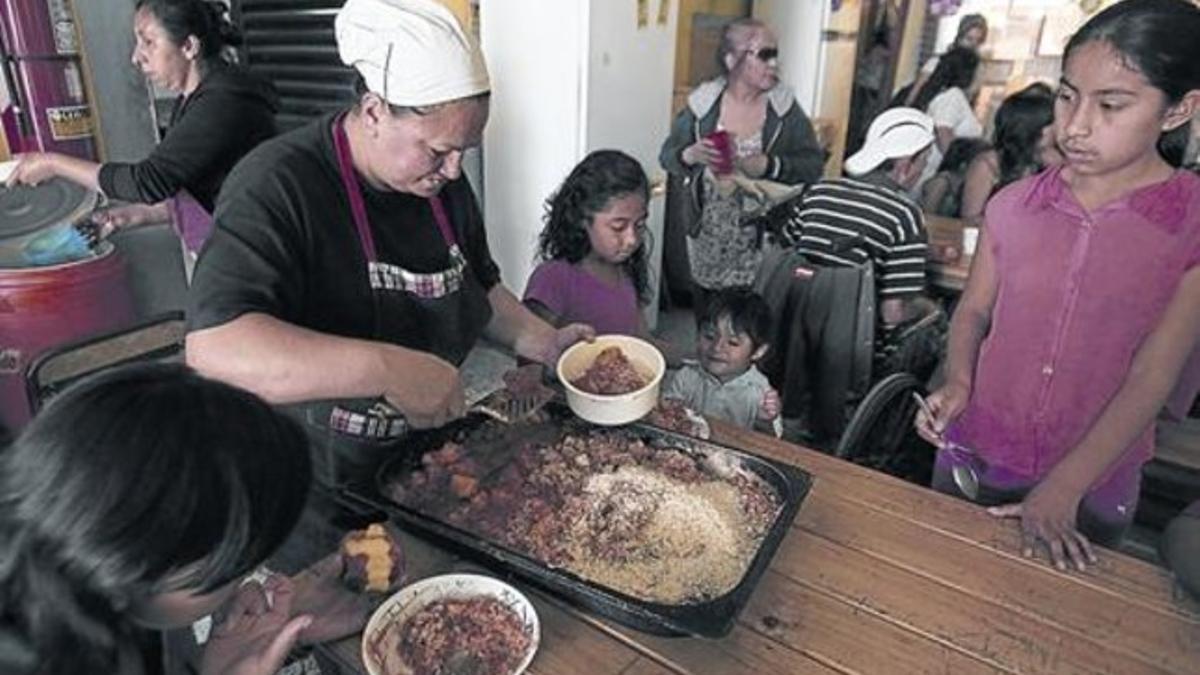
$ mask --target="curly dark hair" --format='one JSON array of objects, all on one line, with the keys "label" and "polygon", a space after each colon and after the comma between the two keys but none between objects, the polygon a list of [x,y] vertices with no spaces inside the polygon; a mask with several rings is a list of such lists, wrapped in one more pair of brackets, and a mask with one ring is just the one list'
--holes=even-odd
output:
[{"label": "curly dark hair", "polygon": [[980,61],[979,56],[975,51],[962,47],[953,47],[940,57],[936,68],[914,98],[911,106],[924,112],[930,103],[937,95],[950,88],[957,87],[965,91],[969,87],[973,80]]},{"label": "curly dark hair", "polygon": [[[571,172],[559,187],[545,202],[544,228],[539,236],[538,259],[544,261],[561,259],[571,263],[580,262],[591,250],[587,228],[596,214],[602,212],[612,200],[630,194],[638,194],[648,201],[649,197],[648,179],[640,163],[629,155],[617,150],[598,150],[587,155]],[[647,256],[648,245],[644,238],[641,245],[623,265],[632,280],[640,303],[644,304],[649,301],[650,285]]]},{"label": "curly dark hair", "polygon": [[1053,99],[1046,96],[1038,90],[1024,90],[1006,98],[995,113],[994,144],[998,157],[1000,170],[996,190],[1012,182],[1042,169],[1037,154],[1037,147],[1044,128],[1053,123]]}]

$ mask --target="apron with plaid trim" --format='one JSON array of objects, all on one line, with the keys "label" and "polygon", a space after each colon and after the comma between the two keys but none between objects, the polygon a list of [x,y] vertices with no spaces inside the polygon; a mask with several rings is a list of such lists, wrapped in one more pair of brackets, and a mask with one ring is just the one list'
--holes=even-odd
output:
[{"label": "apron with plaid trim", "polygon": [[[338,170],[349,202],[372,293],[374,322],[373,337],[377,340],[431,353],[453,364],[460,364],[480,337],[492,314],[486,291],[470,271],[442,201],[436,196],[427,199],[449,255],[450,266],[437,272],[419,273],[379,260],[359,183],[351,159],[348,139],[342,123],[344,115],[336,117],[332,127]],[[362,484],[371,482],[377,464],[393,451],[398,440],[407,434],[409,428],[402,414],[381,398],[313,402],[303,406],[307,426],[325,431],[315,441],[314,455],[318,480],[328,485]]]}]

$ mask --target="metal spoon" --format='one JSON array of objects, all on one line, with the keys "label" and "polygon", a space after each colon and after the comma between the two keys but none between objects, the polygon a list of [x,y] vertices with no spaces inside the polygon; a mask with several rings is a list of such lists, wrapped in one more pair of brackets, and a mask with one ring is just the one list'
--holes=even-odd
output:
[{"label": "metal spoon", "polygon": [[[986,464],[973,449],[967,447],[945,439],[940,433],[938,437],[941,442],[941,449],[950,455],[952,462],[951,471],[953,480],[960,491],[969,499],[973,501],[978,499],[980,491],[979,475],[986,472]],[[915,391],[911,394],[922,411],[931,421],[935,419],[935,415],[923,397]]]}]

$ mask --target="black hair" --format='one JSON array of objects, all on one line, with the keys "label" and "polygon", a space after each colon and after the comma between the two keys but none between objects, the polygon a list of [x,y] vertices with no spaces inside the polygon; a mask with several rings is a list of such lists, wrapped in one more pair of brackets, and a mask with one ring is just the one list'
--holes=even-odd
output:
[{"label": "black hair", "polygon": [[[544,227],[539,237],[538,258],[543,261],[561,259],[574,264],[580,262],[591,250],[587,228],[596,214],[604,210],[612,200],[630,194],[638,195],[648,202],[649,198],[648,179],[640,163],[632,157],[618,150],[597,150],[589,154],[575,166],[560,186],[545,202]],[[642,243],[623,265],[632,280],[640,303],[649,302],[650,283],[647,259],[648,244],[643,234]]]},{"label": "black hair", "polygon": [[951,141],[937,169],[938,172],[951,172],[960,173],[965,172],[973,159],[983,152],[992,147],[988,142],[979,138],[961,137]]},{"label": "black hair", "polygon": [[200,54],[206,62],[228,61],[227,47],[239,47],[243,41],[241,33],[229,20],[227,5],[219,0],[136,0],[135,11],[146,10],[159,22],[175,45],[182,46],[189,36],[195,36],[200,43]]},{"label": "black hair", "polygon": [[962,47],[953,47],[940,57],[936,68],[914,97],[911,107],[924,112],[930,103],[937,95],[950,88],[957,87],[965,91],[970,87],[979,64],[979,56],[975,51]]},{"label": "black hair", "polygon": [[129,652],[135,629],[126,612],[133,603],[159,592],[187,589],[202,593],[217,589],[253,570],[279,546],[298,521],[308,493],[311,471],[306,438],[299,426],[250,393],[201,377],[179,364],[150,364],[111,370],[73,386],[51,402],[0,457],[0,585],[0,642],[21,646],[0,659],[0,667],[24,654],[46,672],[118,672],[118,665]]},{"label": "black hair", "polygon": [[726,56],[737,53],[740,46],[735,42],[734,37],[736,33],[744,29],[755,29],[766,28],[766,24],[759,20],[751,17],[743,17],[734,20],[724,25],[721,31],[715,57],[718,71],[724,75],[728,75],[730,70],[725,60]]},{"label": "black hair", "polygon": [[[1200,88],[1200,8],[1188,0],[1125,0],[1109,7],[1092,17],[1068,40],[1063,59],[1064,68],[1074,50],[1090,42],[1101,41],[1108,43],[1120,56],[1126,66],[1139,72],[1156,88],[1163,92],[1170,106],[1176,104],[1190,91]],[[1187,146],[1189,132],[1187,123],[1162,135],[1158,143],[1159,153],[1174,166],[1180,166]]]},{"label": "black hair", "polygon": [[981,28],[986,39],[989,28],[986,18],[981,14],[973,13],[962,16],[957,27],[954,45],[958,45],[962,38],[974,28]]},{"label": "black hair", "polygon": [[1037,147],[1044,129],[1054,122],[1054,100],[1045,96],[1037,90],[1030,92],[1024,90],[1005,98],[995,114],[993,137],[994,146],[997,152],[999,168],[999,175],[995,190],[999,189],[1014,181],[1041,170]]},{"label": "black hair", "polygon": [[739,333],[745,333],[751,340],[756,349],[768,343],[771,334],[772,320],[769,306],[761,296],[748,287],[732,287],[722,289],[714,293],[697,316],[697,325],[698,329],[715,328],[727,316],[733,330]]}]

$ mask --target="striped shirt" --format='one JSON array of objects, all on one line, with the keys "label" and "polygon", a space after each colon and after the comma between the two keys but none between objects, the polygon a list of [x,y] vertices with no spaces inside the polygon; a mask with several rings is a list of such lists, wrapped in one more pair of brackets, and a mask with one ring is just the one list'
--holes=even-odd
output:
[{"label": "striped shirt", "polygon": [[927,257],[927,234],[921,209],[897,188],[846,178],[835,178],[817,182],[792,204],[782,231],[784,243],[795,247],[814,261],[840,267],[858,266],[869,263],[874,266],[877,294],[882,297],[895,297],[924,291]]}]

